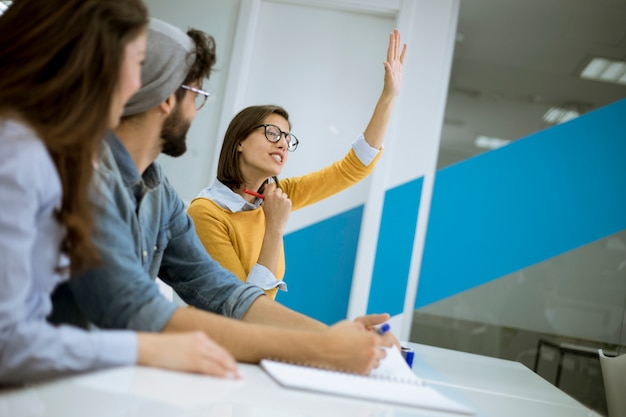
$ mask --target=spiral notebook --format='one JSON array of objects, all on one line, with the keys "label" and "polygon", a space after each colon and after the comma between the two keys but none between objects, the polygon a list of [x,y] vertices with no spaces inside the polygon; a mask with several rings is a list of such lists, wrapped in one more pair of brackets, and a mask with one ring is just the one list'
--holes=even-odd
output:
[{"label": "spiral notebook", "polygon": [[340,372],[264,359],[261,363],[262,368],[281,385],[289,388],[314,391],[343,396],[415,407],[471,415],[475,414],[472,409],[445,396],[427,384],[413,373],[402,357],[398,349],[394,348],[388,348],[386,357],[381,362],[379,367],[375,369],[367,376]]}]

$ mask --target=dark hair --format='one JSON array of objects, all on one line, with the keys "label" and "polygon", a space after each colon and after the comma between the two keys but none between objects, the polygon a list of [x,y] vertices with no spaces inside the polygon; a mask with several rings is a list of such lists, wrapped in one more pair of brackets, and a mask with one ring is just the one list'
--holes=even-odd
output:
[{"label": "dark hair", "polygon": [[[200,30],[192,29],[188,29],[187,34],[193,41],[195,46],[194,50],[195,54],[195,60],[182,83],[189,84],[195,82],[200,82],[205,79],[209,78],[211,70],[216,61],[216,43],[213,37]],[[187,90],[178,89],[175,94],[177,102],[182,101]]]},{"label": "dark hair", "polygon": [[[239,144],[253,131],[255,127],[263,123],[268,116],[272,114],[277,114],[285,118],[291,127],[287,111],[281,107],[276,105],[260,105],[248,107],[240,111],[231,121],[226,131],[219,158],[217,172],[217,179],[232,190],[238,189],[243,185],[244,181],[243,175],[240,168],[238,148]],[[277,182],[276,177],[273,181]]]},{"label": "dark hair", "polygon": [[93,159],[110,121],[111,101],[119,82],[125,45],[136,38],[147,25],[148,12],[141,0],[15,0],[0,18],[0,73],[0,114],[24,120],[38,133],[53,159],[63,187],[63,197],[57,220],[68,229],[61,250],[70,256],[72,270],[78,270],[100,259],[91,239],[92,218],[87,193],[93,170]]}]

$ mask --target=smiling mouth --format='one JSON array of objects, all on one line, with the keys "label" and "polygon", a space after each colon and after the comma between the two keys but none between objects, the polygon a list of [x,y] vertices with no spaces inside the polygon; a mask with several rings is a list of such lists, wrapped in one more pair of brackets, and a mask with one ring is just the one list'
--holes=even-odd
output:
[{"label": "smiling mouth", "polygon": [[271,154],[272,158],[276,160],[277,162],[282,163],[283,159],[281,155],[277,154]]}]

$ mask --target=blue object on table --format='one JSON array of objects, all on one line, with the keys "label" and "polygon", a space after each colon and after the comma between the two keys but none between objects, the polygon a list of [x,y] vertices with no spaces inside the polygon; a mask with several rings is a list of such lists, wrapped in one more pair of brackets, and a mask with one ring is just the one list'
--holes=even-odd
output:
[{"label": "blue object on table", "polygon": [[410,368],[412,368],[413,361],[414,357],[414,352],[412,348],[406,347],[402,347],[401,350],[402,355]]}]

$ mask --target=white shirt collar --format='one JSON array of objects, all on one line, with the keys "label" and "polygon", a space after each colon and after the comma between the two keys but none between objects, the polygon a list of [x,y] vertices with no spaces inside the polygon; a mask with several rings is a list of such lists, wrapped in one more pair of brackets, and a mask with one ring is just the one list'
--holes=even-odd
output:
[{"label": "white shirt collar", "polygon": [[220,206],[234,213],[242,211],[254,210],[261,206],[262,200],[257,197],[253,203],[247,202],[242,196],[234,192],[218,180],[216,178],[214,183],[210,186],[202,190],[197,196],[197,198],[206,198],[211,200]]}]

